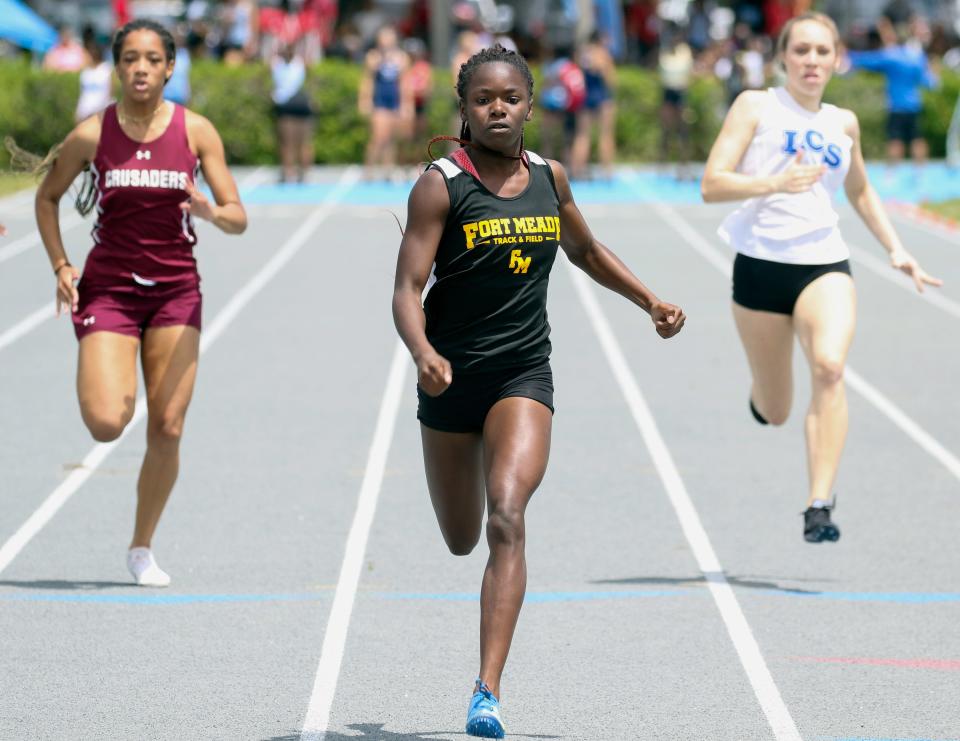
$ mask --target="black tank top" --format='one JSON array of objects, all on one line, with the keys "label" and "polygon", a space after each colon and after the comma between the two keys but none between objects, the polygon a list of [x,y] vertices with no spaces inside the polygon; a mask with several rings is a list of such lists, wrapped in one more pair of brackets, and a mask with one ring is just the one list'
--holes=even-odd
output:
[{"label": "black tank top", "polygon": [[551,168],[544,159],[532,152],[525,152],[530,175],[528,187],[517,196],[505,198],[494,195],[482,183],[463,149],[430,164],[444,175],[450,198],[450,209],[437,252],[434,269],[435,280],[425,299],[426,336],[437,351],[451,362],[454,371],[474,372],[532,365],[548,360],[551,348],[546,306],[549,275],[560,243],[559,203]]}]

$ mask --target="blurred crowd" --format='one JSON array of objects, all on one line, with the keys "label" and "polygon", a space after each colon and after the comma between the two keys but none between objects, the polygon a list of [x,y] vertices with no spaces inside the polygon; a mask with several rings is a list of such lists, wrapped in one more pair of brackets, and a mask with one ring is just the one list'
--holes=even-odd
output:
[{"label": "blurred crowd", "polygon": [[[920,87],[935,85],[940,64],[960,69],[960,54],[953,14],[942,12],[949,3],[920,0],[863,0],[876,12],[851,16],[852,2],[824,0],[533,0],[513,3],[490,0],[454,0],[442,40],[448,49],[437,53],[429,0],[390,2],[376,0],[185,0],[178,15],[164,19],[173,30],[179,46],[175,77],[168,86],[168,97],[184,104],[190,99],[189,68],[197,58],[219,59],[227,66],[255,62],[270,64],[274,80],[274,103],[279,118],[289,119],[280,129],[298,142],[285,153],[285,179],[300,179],[312,152],[308,144],[312,111],[303,91],[309,65],[329,56],[363,65],[364,74],[358,95],[359,111],[371,122],[366,161],[371,170],[389,174],[396,166],[398,142],[428,134],[424,116],[433,87],[434,63],[446,59],[455,80],[461,63],[478,50],[496,43],[518,51],[544,70],[538,97],[543,155],[564,159],[575,177],[611,172],[614,156],[616,66],[639,65],[657,71],[662,89],[660,119],[662,156],[685,163],[690,157],[688,90],[698,77],[711,76],[721,81],[728,104],[743,90],[762,88],[778,78],[773,52],[777,35],[791,17],[815,8],[841,17],[846,42],[845,69],[868,68],[887,75],[890,112],[908,114],[895,126],[918,160],[925,156],[916,123]],[[57,45],[46,54],[43,64],[50,69],[82,70],[79,118],[103,106],[110,95],[109,53],[102,50],[108,36],[87,27],[78,40],[65,25]],[[117,25],[129,18],[128,0],[112,0]],[[460,129],[454,102],[451,98],[451,133]],[[890,157],[902,156],[902,150],[892,146]],[[591,171],[588,165],[595,158],[601,168]]]}]

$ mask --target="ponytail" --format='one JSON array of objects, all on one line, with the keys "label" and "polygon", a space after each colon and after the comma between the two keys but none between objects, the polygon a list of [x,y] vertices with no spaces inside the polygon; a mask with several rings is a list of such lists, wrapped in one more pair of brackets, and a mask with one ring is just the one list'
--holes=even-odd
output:
[{"label": "ponytail", "polygon": [[[13,171],[27,173],[34,176],[38,180],[46,176],[55,164],[62,147],[62,142],[54,145],[44,157],[20,148],[12,137],[8,136],[4,138],[4,144],[10,155],[10,166]],[[95,177],[88,164],[83,170],[82,179],[74,201],[75,208],[82,216],[86,216],[92,209],[95,203],[96,189]]]}]

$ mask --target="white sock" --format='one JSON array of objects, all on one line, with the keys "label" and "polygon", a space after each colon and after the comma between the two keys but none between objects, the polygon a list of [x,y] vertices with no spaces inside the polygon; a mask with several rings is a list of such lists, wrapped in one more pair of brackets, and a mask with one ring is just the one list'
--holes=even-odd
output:
[{"label": "white sock", "polygon": [[832,503],[831,500],[823,500],[818,498],[813,501],[811,506],[815,509],[827,508],[831,506]]},{"label": "white sock", "polygon": [[150,549],[145,547],[136,547],[129,550],[127,556],[127,567],[138,586],[164,587],[168,586],[171,580],[169,575],[158,566]]}]

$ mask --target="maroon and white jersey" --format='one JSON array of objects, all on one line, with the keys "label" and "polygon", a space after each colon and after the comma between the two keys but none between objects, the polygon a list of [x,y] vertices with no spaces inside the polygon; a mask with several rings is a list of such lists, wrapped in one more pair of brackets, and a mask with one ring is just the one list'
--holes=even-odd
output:
[{"label": "maroon and white jersey", "polygon": [[137,142],[126,135],[119,124],[115,104],[105,109],[99,142],[92,166],[97,190],[95,223],[91,233],[95,244],[88,256],[83,274],[83,282],[119,288],[132,285],[179,284],[199,281],[193,250],[196,238],[191,217],[179,205],[189,198],[185,187],[196,178],[199,158],[189,149],[184,107],[174,104],[175,108],[171,121],[161,136],[151,142]]}]

